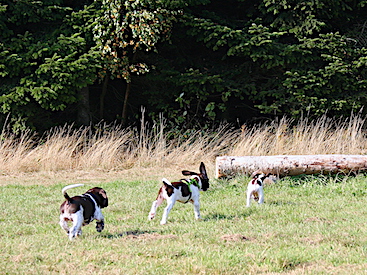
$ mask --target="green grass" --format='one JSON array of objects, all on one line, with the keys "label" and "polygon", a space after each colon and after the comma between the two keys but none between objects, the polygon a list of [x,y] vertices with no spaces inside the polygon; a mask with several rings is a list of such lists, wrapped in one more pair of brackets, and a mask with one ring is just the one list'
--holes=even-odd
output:
[{"label": "green grass", "polygon": [[152,202],[156,196],[160,183],[155,181],[117,181],[106,183],[96,183],[68,191],[71,196],[82,193],[91,187],[100,186],[106,190],[111,204],[103,210],[106,220],[105,230],[101,233],[95,232],[95,223],[83,228],[83,236],[71,242],[58,225],[58,209],[63,200],[61,193],[62,184],[41,186],[37,185],[6,185],[1,187],[0,198],[0,242],[1,274],[274,274],[278,273],[299,274],[365,274],[367,270],[367,209],[366,205],[367,181],[365,176],[349,177],[304,176],[283,179],[265,188],[265,205],[259,206],[253,203],[250,208],[245,208],[245,192],[248,178],[240,177],[227,181],[212,180],[211,188],[201,194],[201,212],[203,221],[194,221],[193,205],[177,203],[170,214],[167,226],[158,225],[165,205],[160,206],[155,220],[148,222],[147,217]]}]

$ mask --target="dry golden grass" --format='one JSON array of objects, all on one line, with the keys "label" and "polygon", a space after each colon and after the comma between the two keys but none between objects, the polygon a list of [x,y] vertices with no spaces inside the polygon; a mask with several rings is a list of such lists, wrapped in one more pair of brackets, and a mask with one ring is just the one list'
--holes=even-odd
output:
[{"label": "dry golden grass", "polygon": [[[203,161],[208,164],[210,171],[217,155],[225,155],[241,156],[248,155],[326,154],[367,154],[366,132],[364,128],[365,119],[357,116],[343,120],[329,119],[325,117],[312,121],[304,119],[297,122],[286,118],[268,123],[261,123],[248,128],[244,126],[242,130],[232,128],[228,125],[223,125],[215,129],[186,132],[179,135],[165,128],[164,122],[150,127],[142,123],[141,129],[113,127],[106,125],[93,128],[89,127],[77,129],[67,126],[53,129],[40,138],[26,130],[19,138],[3,131],[0,143],[0,170],[3,176],[8,176],[13,174],[38,172],[44,175],[60,172],[67,174],[82,171],[95,175],[102,171],[111,175],[117,172],[137,175],[145,170],[144,177],[157,171],[167,170],[196,169],[199,162]],[[170,138],[175,134],[176,138]]]}]

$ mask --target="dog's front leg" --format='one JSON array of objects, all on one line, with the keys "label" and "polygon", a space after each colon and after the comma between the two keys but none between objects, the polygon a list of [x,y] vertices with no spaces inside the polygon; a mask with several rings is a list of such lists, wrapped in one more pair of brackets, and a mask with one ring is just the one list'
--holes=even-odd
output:
[{"label": "dog's front leg", "polygon": [[100,220],[102,221],[97,221],[96,224],[96,228],[97,232],[102,232],[102,231],[104,228],[104,220]]},{"label": "dog's front leg", "polygon": [[199,200],[195,200],[193,203],[194,207],[195,219],[199,220],[200,218],[201,220],[200,211],[200,204]]},{"label": "dog's front leg", "polygon": [[258,191],[259,196],[259,200],[258,204],[263,204],[264,200],[264,192],[262,187],[260,187]]},{"label": "dog's front leg", "polygon": [[171,198],[167,200],[167,205],[165,209],[164,210],[164,211],[160,224],[163,225],[167,223],[167,221],[169,213],[173,207],[176,201],[176,200]]},{"label": "dog's front leg", "polygon": [[251,190],[247,190],[247,200],[246,207],[250,207],[251,202],[251,198],[252,192]]},{"label": "dog's front leg", "polygon": [[104,228],[104,217],[100,208],[98,208],[100,207],[96,208],[94,216],[94,220],[95,218],[97,222],[96,223],[96,228],[97,232],[101,232]]},{"label": "dog's front leg", "polygon": [[100,219],[97,220],[96,224],[96,228],[97,232],[102,232],[102,231],[104,228],[104,219],[103,214],[100,218]]}]

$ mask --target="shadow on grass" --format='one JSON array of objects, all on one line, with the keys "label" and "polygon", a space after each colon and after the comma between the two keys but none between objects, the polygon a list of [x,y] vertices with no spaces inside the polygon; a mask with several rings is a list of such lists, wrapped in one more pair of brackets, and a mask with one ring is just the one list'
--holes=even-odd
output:
[{"label": "shadow on grass", "polygon": [[206,216],[204,219],[204,221],[226,220],[243,219],[244,219],[250,216],[253,212],[254,211],[250,210],[248,212],[240,214],[232,215],[223,214],[219,213],[215,213],[207,215]]},{"label": "shadow on grass", "polygon": [[120,233],[112,234],[104,234],[100,236],[108,239],[112,239],[124,237],[129,236],[137,236],[135,237],[146,234],[150,234],[157,233],[157,231],[147,231],[135,230],[131,230],[133,231],[128,231]]},{"label": "shadow on grass", "polygon": [[267,203],[269,205],[274,206],[278,206],[293,205],[297,205],[297,203],[289,201],[271,201]]}]

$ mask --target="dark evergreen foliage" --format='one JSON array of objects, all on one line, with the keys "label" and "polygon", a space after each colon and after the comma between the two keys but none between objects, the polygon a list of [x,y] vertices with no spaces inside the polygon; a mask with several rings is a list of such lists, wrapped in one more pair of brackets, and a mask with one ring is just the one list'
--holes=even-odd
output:
[{"label": "dark evergreen foliage", "polygon": [[[224,120],[241,123],[258,118],[285,115],[297,118],[306,115],[316,117],[326,113],[332,116],[347,116],[362,109],[367,100],[367,36],[366,1],[336,0],[316,0],[310,1],[288,0],[281,1],[265,0],[228,0],[153,1],[149,0],[121,1],[114,0],[64,1],[58,0],[36,1],[27,0],[19,1],[5,0],[0,5],[0,123],[10,123],[15,130],[30,126],[41,131],[57,124],[71,123],[77,121],[79,102],[89,102],[89,114],[90,122],[122,120],[124,124],[132,124],[139,120],[142,105],[151,119],[157,120],[161,112],[167,118],[173,127],[207,126]],[[80,99],[89,95],[89,101]]]}]

